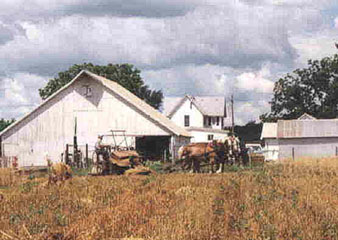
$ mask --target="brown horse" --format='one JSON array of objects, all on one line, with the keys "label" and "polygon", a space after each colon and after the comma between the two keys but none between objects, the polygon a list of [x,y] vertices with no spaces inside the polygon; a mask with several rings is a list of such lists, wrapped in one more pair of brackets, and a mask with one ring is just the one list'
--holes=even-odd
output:
[{"label": "brown horse", "polygon": [[224,153],[226,150],[225,145],[221,142],[214,141],[210,142],[193,143],[180,147],[178,152],[179,158],[183,160],[183,168],[192,165],[192,172],[200,172],[200,166],[201,162],[205,161],[210,163],[211,168],[210,172],[214,172],[214,164],[221,164],[224,159]]}]

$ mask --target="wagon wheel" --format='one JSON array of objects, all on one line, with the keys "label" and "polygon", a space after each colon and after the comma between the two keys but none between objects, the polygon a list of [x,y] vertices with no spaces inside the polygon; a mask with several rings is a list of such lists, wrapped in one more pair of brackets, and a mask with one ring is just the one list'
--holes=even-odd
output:
[{"label": "wagon wheel", "polygon": [[102,161],[101,160],[99,155],[95,152],[93,152],[92,159],[92,164],[93,162],[92,166],[91,173],[97,175],[101,175],[103,171]]}]

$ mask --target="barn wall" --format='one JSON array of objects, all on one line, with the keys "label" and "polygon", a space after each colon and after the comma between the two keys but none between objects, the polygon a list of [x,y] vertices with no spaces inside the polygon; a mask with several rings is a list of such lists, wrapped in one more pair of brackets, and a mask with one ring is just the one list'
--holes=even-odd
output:
[{"label": "barn wall", "polygon": [[[54,161],[59,161],[67,143],[72,144],[74,132],[75,118],[77,118],[77,126],[78,144],[83,144],[87,143],[92,146],[95,144],[98,134],[108,134],[111,129],[122,129],[126,130],[128,134],[151,135],[169,135],[168,131],[160,127],[148,117],[145,116],[129,104],[125,102],[112,92],[112,91],[91,79],[83,77],[70,86],[26,118],[3,135],[4,154],[7,156],[17,156],[19,160],[19,166],[32,166],[46,165],[45,159],[46,153]],[[92,97],[84,97],[84,85],[90,85],[92,92]]]},{"label": "barn wall", "polygon": [[264,154],[265,160],[269,161],[274,160],[278,160],[279,152],[279,148],[278,139],[268,138],[263,140],[265,141]]},{"label": "barn wall", "polygon": [[301,139],[279,139],[279,159],[292,158],[292,149],[294,149],[295,158],[306,157],[328,157],[336,155],[336,147],[338,147],[338,138],[303,138]]},{"label": "barn wall", "polygon": [[194,104],[190,104],[190,101],[186,100],[182,105],[175,113],[171,118],[171,120],[179,126],[184,127],[184,117],[185,115],[189,115],[190,117],[190,126],[195,127],[203,127],[203,116],[201,112],[196,108]]}]

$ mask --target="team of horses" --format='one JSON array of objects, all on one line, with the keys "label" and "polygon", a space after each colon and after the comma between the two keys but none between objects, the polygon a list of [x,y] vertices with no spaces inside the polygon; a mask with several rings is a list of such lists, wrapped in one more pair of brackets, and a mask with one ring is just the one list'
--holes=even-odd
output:
[{"label": "team of horses", "polygon": [[[191,143],[187,145],[180,147],[178,151],[178,158],[182,161],[183,165],[182,164],[183,169],[191,169],[192,172],[200,172],[200,167],[202,163],[207,163],[210,167],[210,172],[212,173],[216,172],[219,173],[224,171],[224,165],[231,165],[240,162],[240,157],[241,151],[239,139],[231,136],[222,140],[215,140],[211,142]],[[217,170],[214,170],[216,166]]]}]

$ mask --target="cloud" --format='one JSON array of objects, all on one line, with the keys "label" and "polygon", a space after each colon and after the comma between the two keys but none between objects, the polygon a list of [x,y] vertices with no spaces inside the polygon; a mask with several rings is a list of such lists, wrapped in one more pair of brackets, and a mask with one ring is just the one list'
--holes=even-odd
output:
[{"label": "cloud", "polygon": [[335,28],[337,28],[338,30],[338,17],[336,17],[334,21]]},{"label": "cloud", "polygon": [[267,67],[263,67],[259,72],[245,72],[238,76],[237,78],[237,82],[236,86],[241,89],[247,91],[254,91],[260,93],[271,93],[273,92],[274,82],[266,78],[267,77],[271,77],[270,71]]},{"label": "cloud", "polygon": [[[80,15],[74,15],[56,19],[42,20],[37,22],[29,21],[18,21],[26,35],[16,35],[13,40],[0,47],[0,64],[15,71],[27,71],[37,74],[50,75],[75,63],[90,61],[101,64],[109,62],[130,62],[143,69],[168,68],[185,64],[203,65],[209,64],[241,68],[249,67],[259,69],[261,65],[267,61],[292,65],[296,54],[288,39],[287,29],[282,21],[276,19],[273,8],[262,10],[258,8],[248,8],[242,4],[235,5],[230,3],[216,6],[199,7],[183,16],[159,19],[152,19],[135,17],[125,18],[103,16],[90,18]],[[11,56],[8,63],[8,56]]]},{"label": "cloud", "polygon": [[[6,95],[9,100],[0,99],[3,103],[10,104],[16,94],[18,99],[34,105],[39,101],[37,89],[43,86],[48,78],[43,76],[53,76],[76,63],[91,62],[95,64],[119,63],[128,62],[142,70],[142,76],[151,87],[163,90],[166,95],[181,95],[186,93],[198,95],[229,95],[233,92],[241,110],[246,111],[250,106],[259,108],[250,114],[257,114],[267,108],[273,83],[280,75],[305,65],[309,58],[319,58],[336,52],[333,43],[336,39],[337,17],[335,21],[335,29],[329,16],[324,16],[325,12],[336,1],[328,0],[319,1],[311,0],[236,0],[231,1],[217,0],[152,0],[144,1],[100,0],[96,1],[82,0],[30,0],[29,2],[21,0],[3,0],[0,12],[0,72],[4,72],[15,79],[17,87],[29,85],[33,88],[29,90],[25,87],[19,90],[7,79],[5,85],[10,85],[11,95]],[[3,105],[1,114],[9,117],[20,115],[7,106]],[[248,112],[237,114],[244,122],[251,118]],[[39,78],[39,83],[33,80]]]},{"label": "cloud", "polygon": [[259,116],[264,113],[270,108],[269,104],[265,101],[258,101],[256,102],[245,102],[235,103],[234,107],[235,111],[235,115],[234,115],[236,120],[235,124],[238,125],[245,125],[247,122],[252,121],[259,121]]},{"label": "cloud", "polygon": [[37,89],[42,87],[46,82],[47,77],[44,77],[26,73],[17,73],[12,76],[3,77],[0,81],[0,114],[1,118],[17,118],[30,111],[41,102]]},{"label": "cloud", "polygon": [[13,17],[18,20],[37,20],[62,17],[74,15],[95,16],[110,16],[127,17],[136,16],[150,18],[155,18],[179,16],[183,15],[192,10],[204,1],[196,0],[146,0],[130,0],[126,1],[122,0],[96,0],[94,1],[88,0],[9,0],[3,0],[0,11],[0,15],[7,21],[12,21]]},{"label": "cloud", "polygon": [[161,89],[166,96],[182,96],[186,94],[197,95],[207,95],[211,96],[228,95],[233,91],[234,84],[232,80],[234,75],[238,71],[228,67],[224,67],[216,65],[207,64],[205,65],[184,65],[171,68],[155,70],[147,70],[142,72],[142,76],[145,80],[152,88]]},{"label": "cloud", "polygon": [[319,60],[325,57],[331,56],[337,53],[337,50],[335,46],[335,42],[338,42],[337,33],[337,29],[326,29],[318,33],[309,35],[295,35],[289,39],[291,43],[297,51],[299,53],[298,58],[295,59],[295,68],[305,67],[310,59],[314,60],[318,59]]}]

